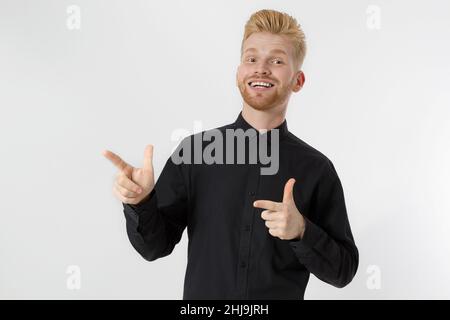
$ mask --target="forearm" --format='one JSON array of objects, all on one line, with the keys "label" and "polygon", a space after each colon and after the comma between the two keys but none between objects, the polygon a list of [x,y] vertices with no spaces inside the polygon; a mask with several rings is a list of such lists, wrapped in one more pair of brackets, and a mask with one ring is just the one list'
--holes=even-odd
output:
[{"label": "forearm", "polygon": [[126,220],[126,227],[128,238],[132,245],[141,256],[148,261],[152,261],[171,253],[175,244],[174,244],[166,223],[157,207],[157,201],[155,192],[152,192],[147,198],[138,205],[132,205],[124,204],[124,212]]},{"label": "forearm", "polygon": [[358,251],[351,236],[342,241],[338,241],[334,239],[318,226],[307,219],[306,220],[306,226],[302,240],[291,241],[291,245],[295,252],[300,262],[312,273],[320,279],[332,285],[340,288],[346,286],[353,278],[356,272],[358,265]]}]

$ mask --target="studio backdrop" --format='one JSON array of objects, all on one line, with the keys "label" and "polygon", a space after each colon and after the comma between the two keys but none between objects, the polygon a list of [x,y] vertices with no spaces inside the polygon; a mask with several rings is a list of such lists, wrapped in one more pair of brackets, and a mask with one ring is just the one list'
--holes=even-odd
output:
[{"label": "studio backdrop", "polygon": [[242,108],[242,99],[235,82],[245,22],[254,11],[267,8],[285,12],[296,18],[305,32],[308,49],[303,68],[307,80],[301,91],[291,96],[286,119],[291,132],[326,155],[334,164],[342,183],[349,218],[360,258],[357,274],[348,286],[339,290],[311,276],[305,299],[389,299],[450,298],[450,76],[450,3],[446,1],[324,1],[222,1],[0,0],[0,178],[0,299],[181,299],[187,259],[187,232],[170,255],[152,262],[145,261],[132,247],[127,237],[122,203],[111,192],[117,170],[101,153],[105,149],[115,152],[132,165],[142,167],[145,145],[154,144],[155,178],[159,176],[164,164],[183,136],[232,123]]}]

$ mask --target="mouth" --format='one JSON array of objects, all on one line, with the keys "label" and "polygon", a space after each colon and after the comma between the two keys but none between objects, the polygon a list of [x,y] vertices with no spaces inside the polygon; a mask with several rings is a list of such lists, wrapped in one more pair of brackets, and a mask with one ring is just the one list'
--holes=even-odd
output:
[{"label": "mouth", "polygon": [[266,81],[251,81],[246,84],[253,90],[260,91],[265,91],[269,90],[275,86],[273,83]]}]

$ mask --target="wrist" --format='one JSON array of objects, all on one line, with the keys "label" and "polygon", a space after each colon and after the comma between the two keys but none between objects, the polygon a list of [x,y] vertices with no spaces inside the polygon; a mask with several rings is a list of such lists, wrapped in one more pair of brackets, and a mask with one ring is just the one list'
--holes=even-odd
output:
[{"label": "wrist", "polygon": [[142,200],[137,203],[137,205],[139,205],[145,202],[149,199],[150,195],[150,193],[148,193]]}]

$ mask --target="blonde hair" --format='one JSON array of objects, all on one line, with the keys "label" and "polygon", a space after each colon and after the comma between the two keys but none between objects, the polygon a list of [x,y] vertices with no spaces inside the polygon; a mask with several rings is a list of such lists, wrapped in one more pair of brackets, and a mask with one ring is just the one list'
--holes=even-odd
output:
[{"label": "blonde hair", "polygon": [[302,66],[306,53],[306,48],[305,35],[303,31],[295,18],[287,14],[273,10],[264,9],[253,13],[245,25],[244,35],[241,46],[241,57],[243,53],[243,46],[246,39],[255,32],[268,32],[279,35],[284,35],[288,37],[293,45],[293,49],[294,60],[298,69]]}]

